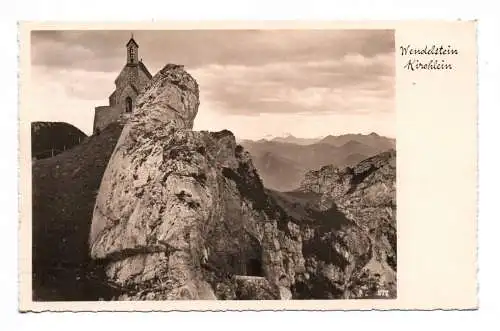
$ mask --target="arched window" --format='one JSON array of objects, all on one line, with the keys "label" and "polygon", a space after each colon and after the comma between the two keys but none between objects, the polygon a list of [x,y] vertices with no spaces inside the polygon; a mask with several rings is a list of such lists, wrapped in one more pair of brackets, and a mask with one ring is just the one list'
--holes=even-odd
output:
[{"label": "arched window", "polygon": [[126,112],[128,113],[132,112],[132,101],[131,97],[127,97],[125,101],[126,101]]}]

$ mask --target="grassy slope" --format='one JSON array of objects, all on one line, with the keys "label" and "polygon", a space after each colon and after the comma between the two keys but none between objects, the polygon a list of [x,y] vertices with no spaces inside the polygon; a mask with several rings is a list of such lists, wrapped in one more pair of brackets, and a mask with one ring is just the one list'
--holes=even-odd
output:
[{"label": "grassy slope", "polygon": [[35,161],[33,167],[33,300],[94,300],[97,292],[103,292],[103,288],[95,289],[99,284],[88,279],[89,256],[87,243],[96,195],[105,169],[121,131],[119,125],[112,125],[97,136],[92,136],[83,143],[52,158]]},{"label": "grassy slope", "polygon": [[69,149],[84,141],[87,136],[82,131],[70,124],[62,122],[31,122],[31,130],[32,154],[39,159],[50,157],[54,152],[54,155],[59,154],[61,151]]}]

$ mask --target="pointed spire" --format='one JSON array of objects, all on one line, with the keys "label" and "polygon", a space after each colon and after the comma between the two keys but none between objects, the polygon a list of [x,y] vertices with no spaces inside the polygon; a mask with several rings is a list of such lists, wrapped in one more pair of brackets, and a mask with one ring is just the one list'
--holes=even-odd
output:
[{"label": "pointed spire", "polygon": [[132,31],[131,36],[131,38],[130,39],[126,45],[128,47],[130,43],[136,44],[134,45],[138,48],[139,46],[135,40],[134,41],[134,36]]}]

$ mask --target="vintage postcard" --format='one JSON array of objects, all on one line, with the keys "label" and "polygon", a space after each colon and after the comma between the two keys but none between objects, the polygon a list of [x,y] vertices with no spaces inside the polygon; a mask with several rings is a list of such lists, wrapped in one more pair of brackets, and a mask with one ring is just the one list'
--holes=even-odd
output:
[{"label": "vintage postcard", "polygon": [[399,22],[233,22],[84,24],[24,22],[20,24],[20,206],[19,261],[20,311],[320,310],[477,309],[476,284],[476,113],[477,107],[476,22],[403,21]]}]

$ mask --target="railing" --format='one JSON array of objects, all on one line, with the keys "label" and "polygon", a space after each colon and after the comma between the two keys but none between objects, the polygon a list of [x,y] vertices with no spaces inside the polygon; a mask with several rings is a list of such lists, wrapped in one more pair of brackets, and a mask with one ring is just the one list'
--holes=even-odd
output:
[{"label": "railing", "polygon": [[53,157],[58,154],[61,153],[66,150],[65,145],[61,151],[61,149],[53,148],[45,150],[34,155],[33,156],[34,159],[41,159],[46,158]]},{"label": "railing", "polygon": [[[52,157],[67,150],[66,145],[65,146],[64,144],[62,149],[56,148],[52,148],[44,150],[36,154],[32,155],[32,158],[35,159],[40,159]],[[79,145],[82,141],[82,137],[78,137],[78,142],[74,144],[74,146]]]}]

